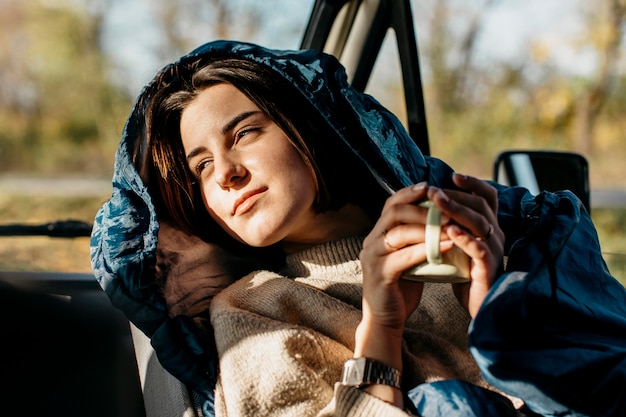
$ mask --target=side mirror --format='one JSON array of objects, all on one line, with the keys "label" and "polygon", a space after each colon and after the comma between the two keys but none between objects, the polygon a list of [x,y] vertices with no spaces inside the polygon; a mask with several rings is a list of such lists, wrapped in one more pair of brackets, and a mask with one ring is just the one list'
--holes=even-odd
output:
[{"label": "side mirror", "polygon": [[513,150],[502,152],[496,157],[493,174],[494,180],[501,184],[513,186],[522,186],[526,188],[533,194],[537,194],[542,190],[548,191],[571,190],[581,201],[589,213],[590,210],[590,194],[588,164],[587,160],[581,155],[574,153],[550,151],[523,151]]}]

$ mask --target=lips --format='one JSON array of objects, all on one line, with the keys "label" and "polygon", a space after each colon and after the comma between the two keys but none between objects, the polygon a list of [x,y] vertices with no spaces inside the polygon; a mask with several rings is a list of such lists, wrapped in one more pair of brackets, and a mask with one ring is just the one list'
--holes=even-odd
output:
[{"label": "lips", "polygon": [[236,200],[233,206],[232,213],[233,216],[237,215],[241,215],[247,212],[251,209],[261,196],[261,194],[267,190],[267,188],[261,188],[259,189],[253,190],[245,193]]}]

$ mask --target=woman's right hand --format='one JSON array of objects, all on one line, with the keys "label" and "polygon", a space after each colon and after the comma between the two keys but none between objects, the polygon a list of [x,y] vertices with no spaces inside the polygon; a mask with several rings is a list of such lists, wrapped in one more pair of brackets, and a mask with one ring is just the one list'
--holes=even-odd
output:
[{"label": "woman's right hand", "polygon": [[[425,261],[426,257],[424,244],[427,209],[416,204],[426,198],[428,188],[425,182],[402,189],[387,199],[380,217],[364,242],[360,257],[363,270],[363,317],[356,336],[356,354],[377,359],[399,369],[402,367],[400,352],[405,322],[419,304],[423,287],[422,283],[401,279],[402,272],[410,267]],[[443,241],[442,250],[448,244]]]},{"label": "woman's right hand", "polygon": [[406,319],[418,306],[423,284],[400,279],[403,272],[410,267],[422,262],[426,259],[424,243],[426,214],[427,210],[416,203],[426,198],[428,188],[425,182],[402,189],[387,199],[380,217],[364,242],[360,257],[363,270],[363,316],[374,321],[377,325],[402,332]]},{"label": "woman's right hand", "polygon": [[[360,256],[363,272],[363,316],[355,335],[355,357],[367,357],[402,371],[402,336],[406,320],[419,305],[423,287],[423,283],[401,279],[402,272],[414,265],[425,261],[426,257],[424,243],[427,210],[416,203],[426,198],[428,188],[425,182],[402,189],[387,199],[380,217],[364,242]],[[369,392],[386,401],[402,406],[402,394],[388,386],[373,385],[365,389]]]}]

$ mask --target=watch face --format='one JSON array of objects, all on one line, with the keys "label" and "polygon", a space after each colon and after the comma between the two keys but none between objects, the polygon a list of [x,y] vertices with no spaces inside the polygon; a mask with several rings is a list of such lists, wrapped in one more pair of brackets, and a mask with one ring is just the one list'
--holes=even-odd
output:
[{"label": "watch face", "polygon": [[365,372],[366,358],[355,358],[347,361],[344,365],[342,378],[342,382],[344,385],[355,386],[359,386],[363,385]]}]

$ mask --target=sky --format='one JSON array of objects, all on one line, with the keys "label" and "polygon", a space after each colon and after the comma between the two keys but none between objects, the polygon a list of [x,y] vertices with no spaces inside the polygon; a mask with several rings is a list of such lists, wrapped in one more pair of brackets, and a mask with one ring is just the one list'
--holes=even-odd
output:
[{"label": "sky", "polygon": [[488,59],[502,59],[513,60],[522,53],[529,43],[541,41],[545,46],[549,48],[555,62],[562,70],[579,75],[588,74],[593,70],[594,58],[580,51],[575,51],[570,41],[580,34],[582,29],[579,12],[581,5],[581,0],[541,0],[511,1],[500,1],[489,15],[481,39],[481,53]]},{"label": "sky", "polygon": [[[131,70],[125,74],[126,83],[131,86],[131,90],[137,90],[148,81],[161,66],[167,64],[169,60],[159,59],[149,52],[158,48],[160,35],[155,26],[146,4],[152,0],[114,0],[112,12],[105,23],[105,48],[110,51],[114,60],[123,67]],[[268,4],[275,5],[276,13],[270,13],[272,19],[263,23],[266,30],[255,39],[237,39],[245,41],[251,41],[267,46],[280,49],[295,49],[299,48],[301,33],[297,36],[286,36],[281,28],[297,26],[302,28],[302,34],[308,21],[312,6],[312,1],[306,0],[261,0]],[[197,45],[214,39],[207,39],[197,36]],[[234,0],[243,3],[255,0]]]},{"label": "sky", "polygon": [[[484,26],[477,44],[478,56],[487,64],[493,61],[524,59],[528,56],[529,45],[539,42],[549,50],[549,56],[560,69],[579,75],[590,73],[594,68],[594,56],[564,45],[564,39],[572,39],[581,28],[578,10],[583,0],[499,0],[491,7],[483,22]],[[166,61],[149,52],[158,48],[159,34],[152,21],[146,5],[150,0],[115,0],[113,10],[105,25],[105,46],[111,51],[115,61],[124,73],[122,78],[134,94],[138,91]],[[311,9],[312,0],[275,0],[264,3],[275,8],[275,13],[268,13],[272,20],[263,21],[265,29],[258,39],[250,40],[273,48],[295,49],[299,47],[300,36],[286,35],[280,31],[286,26],[305,28]],[[414,14],[417,22],[428,18],[428,1],[418,3],[414,1]],[[416,29],[419,44],[428,40],[426,24],[418,25]],[[477,0],[456,0],[461,5]],[[198,37],[198,45],[205,40]],[[234,0],[244,3],[251,0]]]}]

